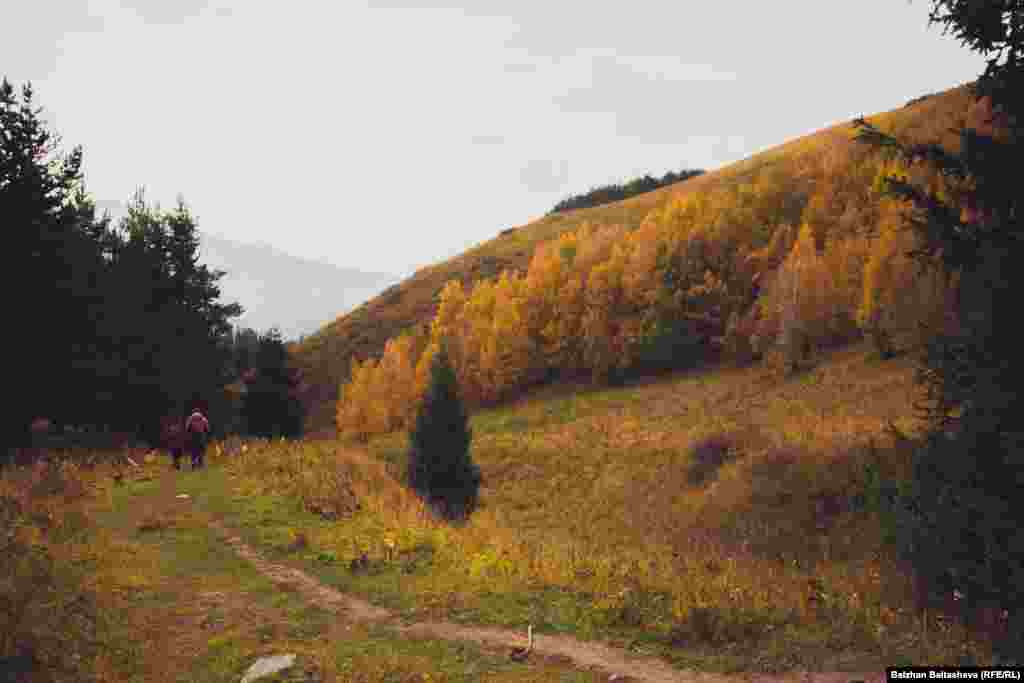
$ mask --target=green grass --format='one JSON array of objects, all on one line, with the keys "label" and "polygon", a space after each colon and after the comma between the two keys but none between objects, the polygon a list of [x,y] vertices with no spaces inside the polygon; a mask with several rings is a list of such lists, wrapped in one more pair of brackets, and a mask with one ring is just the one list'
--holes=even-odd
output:
[{"label": "green grass", "polygon": [[[552,588],[516,593],[483,593],[477,598],[451,605],[446,594],[426,594],[410,589],[412,582],[430,583],[432,579],[432,553],[427,545],[391,562],[375,561],[367,572],[352,572],[348,565],[349,556],[314,548],[296,552],[287,549],[297,528],[314,534],[318,530],[337,530],[337,525],[300,509],[294,501],[272,496],[239,496],[223,495],[228,488],[227,471],[214,467],[196,476],[184,475],[178,489],[192,496],[196,505],[214,513],[247,542],[259,549],[269,559],[301,568],[325,584],[342,591],[362,596],[370,602],[406,615],[410,621],[427,617],[443,617],[455,622],[507,626],[519,629],[526,623],[533,623],[539,632],[570,633],[594,638],[601,633],[595,625],[581,630],[579,625],[593,596]],[[183,558],[204,552],[202,542]],[[302,630],[305,620],[296,620],[296,629]]]},{"label": "green grass", "polygon": [[472,642],[431,640],[411,638],[395,641],[393,632],[386,628],[374,627],[367,630],[365,637],[340,640],[334,652],[339,672],[343,674],[391,664],[394,670],[409,669],[417,672],[426,671],[427,662],[434,678],[452,682],[477,681],[485,677],[489,680],[545,680],[578,683],[605,680],[605,675],[583,671],[561,670],[553,666],[533,664],[521,664],[510,661],[506,656],[484,650]]},{"label": "green grass", "polygon": [[[255,656],[290,647],[321,668],[357,660],[381,671],[435,671],[459,680],[496,665],[486,652],[462,670],[464,653],[450,643],[405,642],[392,660],[383,654],[387,642],[404,640],[377,628],[327,637],[336,619],[269,583],[215,540],[208,523],[214,516],[272,561],[301,568],[324,583],[396,611],[406,621],[440,620],[497,626],[606,641],[637,653],[662,657],[680,667],[711,671],[868,670],[899,659],[956,663],[964,639],[978,662],[988,657],[985,643],[953,626],[934,629],[923,644],[910,600],[910,580],[893,560],[870,487],[905,476],[908,455],[884,435],[889,420],[912,434],[913,365],[907,358],[875,363],[863,346],[828,353],[807,375],[784,379],[758,368],[721,368],[618,389],[540,396],[474,416],[473,455],[484,471],[481,507],[464,529],[431,525],[381,504],[389,488],[369,474],[374,459],[361,461],[339,444],[254,443],[243,458],[212,457],[209,470],[176,473],[173,494],[187,493],[191,514],[170,515],[156,530],[140,531],[139,521],[162,515],[157,500],[169,494],[153,479],[112,487],[112,508],[98,518],[136,549],[119,574],[127,585],[123,639],[147,631],[139,616],[166,621],[200,591],[227,592],[235,602],[202,607],[212,626],[203,636],[197,681],[238,674]],[[366,471],[358,511],[332,521],[302,507],[314,479],[295,479],[300,467],[325,474],[348,467]],[[737,451],[701,481],[691,480],[695,444],[709,437],[721,438]],[[405,435],[395,434],[370,442],[370,455],[400,466]],[[818,503],[830,500],[839,507],[819,529]],[[244,602],[264,616],[241,624],[237,606]],[[154,644],[121,658],[151,662]],[[353,571],[349,562],[366,552],[367,568]],[[507,668],[494,675],[514,680],[518,670]],[[171,646],[153,634],[142,642]]]},{"label": "green grass", "polygon": [[[896,481],[906,473],[907,453],[885,433],[890,419],[908,434],[915,430],[912,358],[875,363],[865,344],[823,354],[812,370],[788,379],[761,368],[714,368],[616,389],[584,390],[570,395],[551,387],[519,402],[473,415],[473,455],[485,474],[479,510],[465,529],[433,530],[410,517],[389,516],[370,507],[331,523],[303,511],[266,483],[275,463],[303,446],[271,446],[229,466],[237,484],[260,485],[261,495],[235,497],[227,513],[251,543],[312,573],[322,581],[417,619],[440,619],[521,629],[532,622],[540,633],[563,633],[637,647],[682,666],[718,671],[868,670],[899,657],[954,662],[964,635],[953,625],[923,644],[910,596],[910,581],[885,542],[872,481]],[[403,552],[420,542],[432,547],[431,561],[405,572],[401,559],[386,560],[382,537],[395,535]],[[405,434],[373,438],[368,451],[397,470],[403,466]],[[711,437],[730,445],[728,458],[697,461],[693,446]],[[300,531],[310,539],[308,548],[287,556],[281,549]],[[348,563],[362,551],[370,555],[370,571],[351,572]],[[985,658],[986,647],[976,634],[967,639],[977,658]],[[818,505],[833,506],[820,528]]]},{"label": "green grass", "polygon": [[[539,633],[571,633],[583,638],[608,636],[607,624],[616,618],[617,612],[594,611],[592,594],[555,587],[521,585],[517,591],[492,591],[482,588],[479,593],[449,592],[434,585],[437,578],[430,552],[420,548],[418,562],[408,562],[405,556],[389,562],[376,558],[366,572],[353,572],[348,565],[357,552],[314,547],[298,552],[286,551],[295,530],[300,529],[315,537],[318,530],[344,535],[345,524],[354,524],[353,537],[366,532],[358,528],[360,522],[373,522],[369,519],[332,523],[299,509],[295,502],[271,496],[218,497],[213,508],[245,541],[260,549],[268,558],[302,568],[320,581],[341,591],[358,595],[374,604],[397,611],[414,620],[428,617],[448,619],[455,622],[505,626],[518,629],[531,622]],[[207,481],[207,487],[224,481],[224,473],[213,468]],[[627,629],[621,633],[631,638],[644,638],[643,628]],[[442,571],[451,571],[451,567],[441,567]]]},{"label": "green grass", "polygon": [[[126,592],[108,614],[117,625],[109,635],[113,680],[134,681],[171,680],[201,683],[238,679],[258,656],[294,652],[299,655],[297,667],[273,680],[303,680],[307,670],[329,680],[347,680],[356,671],[367,681],[405,680],[404,676],[430,674],[432,680],[470,681],[485,674],[499,680],[518,680],[532,669],[532,680],[595,681],[594,675],[572,671],[564,666],[522,666],[466,643],[409,639],[388,628],[346,624],[345,619],[303,599],[299,594],[276,586],[220,540],[211,527],[212,514],[240,526],[246,539],[264,548],[273,560],[289,556],[281,545],[289,524],[317,525],[318,517],[300,512],[292,502],[268,496],[237,498],[232,496],[226,469],[214,467],[201,471],[175,473],[172,491],[161,494],[160,482],[165,462],[147,466],[143,480],[127,477],[123,485],[110,487],[110,504],[94,512],[95,531],[107,530],[132,549],[114,568],[126,576],[136,576],[144,584]],[[140,529],[140,521],[156,516],[166,522],[156,529]],[[429,553],[421,548],[419,563],[429,568]],[[386,594],[399,593],[398,574]],[[182,493],[191,496],[187,503],[167,496]],[[183,629],[181,622],[191,619],[191,629]],[[330,567],[313,562],[331,576]],[[192,649],[193,656],[183,656],[182,649]],[[372,593],[372,581],[361,586]],[[102,560],[95,569],[103,572]]]},{"label": "green grass", "polygon": [[[153,556],[157,571],[148,576],[154,586],[120,607],[122,622],[125,626],[119,637],[127,642],[137,639],[139,611],[146,610],[149,620],[170,619],[183,606],[194,605],[199,591],[231,593],[235,608],[239,602],[264,613],[273,613],[288,622],[305,607],[297,596],[280,590],[215,536],[201,515],[193,515],[188,502],[179,504],[180,513],[162,513],[174,522],[169,526],[151,531],[137,530],[136,505],[152,497],[156,488],[152,482],[128,483],[114,493],[112,508],[99,521],[124,532],[129,540],[139,545],[141,553]],[[178,680],[214,682],[240,676],[253,657],[261,625],[249,623],[239,615],[239,610],[211,607],[205,611],[201,623],[193,626],[200,634],[209,629],[205,652],[187,663],[187,672],[181,671]],[[194,498],[216,496],[216,488],[196,474],[181,475],[179,491],[191,491]],[[152,660],[143,656],[140,660],[133,656],[127,671],[133,680],[149,680],[154,671],[144,665]]]}]

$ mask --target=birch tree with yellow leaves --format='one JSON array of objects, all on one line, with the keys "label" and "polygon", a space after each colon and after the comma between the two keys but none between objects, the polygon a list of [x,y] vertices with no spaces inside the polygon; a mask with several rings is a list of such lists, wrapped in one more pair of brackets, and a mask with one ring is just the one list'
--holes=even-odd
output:
[{"label": "birch tree with yellow leaves", "polygon": [[336,413],[336,425],[341,438],[353,438],[364,442],[377,426],[373,424],[373,416],[369,413],[372,403],[372,386],[376,362],[371,359],[361,362],[353,358],[349,381],[341,386]]},{"label": "birch tree with yellow leaves", "polygon": [[481,350],[480,368],[486,389],[485,400],[494,401],[504,398],[516,389],[526,385],[539,368],[540,361],[526,324],[525,307],[527,290],[523,276],[504,271],[494,286],[494,304],[487,342]]},{"label": "birch tree with yellow leaves", "polygon": [[623,244],[615,244],[606,260],[594,266],[589,275],[585,295],[585,307],[582,323],[584,362],[591,372],[595,383],[607,380],[618,370],[624,369],[629,363],[630,341],[623,336],[624,315],[627,311],[623,287],[623,278],[628,259],[628,252]]}]

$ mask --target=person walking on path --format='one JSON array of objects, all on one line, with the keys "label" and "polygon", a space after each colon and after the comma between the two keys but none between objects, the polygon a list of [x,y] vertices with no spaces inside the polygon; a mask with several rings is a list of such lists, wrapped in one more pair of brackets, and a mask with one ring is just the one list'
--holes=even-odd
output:
[{"label": "person walking on path", "polygon": [[209,422],[197,405],[185,423],[185,430],[188,436],[189,446],[191,452],[192,468],[197,469],[203,467],[203,460],[210,428]]},{"label": "person walking on path", "polygon": [[163,435],[165,446],[170,451],[175,469],[181,469],[181,465],[180,460],[184,452],[186,445],[186,435],[181,417],[172,417],[168,416],[163,419]]}]

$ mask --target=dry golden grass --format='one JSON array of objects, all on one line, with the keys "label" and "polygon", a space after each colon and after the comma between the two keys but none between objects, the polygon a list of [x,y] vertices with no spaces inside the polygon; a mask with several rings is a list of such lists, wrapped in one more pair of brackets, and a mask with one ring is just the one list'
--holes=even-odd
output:
[{"label": "dry golden grass", "polygon": [[[328,453],[352,472],[362,512],[338,523],[304,531],[315,552],[330,551],[343,565],[364,553],[382,566],[427,545],[434,551],[429,572],[403,577],[401,591],[428,615],[478,609],[497,595],[514,596],[561,588],[579,596],[576,630],[593,634],[637,627],[684,651],[736,651],[745,668],[854,668],[901,660],[955,663],[966,649],[979,662],[991,656],[982,634],[962,631],[945,618],[922,639],[910,578],[885,541],[880,510],[868,504],[874,480],[899,481],[907,476],[910,451],[888,427],[912,435],[919,426],[911,407],[916,395],[911,358],[880,363],[863,344],[827,353],[803,373],[787,379],[763,367],[718,368],[627,388],[566,394],[555,391],[474,416],[473,456],[484,472],[481,506],[464,528],[434,523],[392,477],[396,468],[368,461],[357,451],[322,441],[321,465],[329,468]],[[237,465],[240,481],[258,482],[279,456],[280,447],[271,445]],[[400,461],[402,434],[371,440],[370,448],[383,460]],[[694,478],[696,447],[708,449],[701,462],[712,466]],[[488,619],[513,622],[518,617],[494,607]]]},{"label": "dry golden grass", "polygon": [[[862,346],[832,352],[803,374],[787,379],[758,366],[689,373],[623,389],[547,394],[474,416],[474,456],[485,472],[480,508],[464,528],[437,523],[397,480],[393,463],[332,443],[251,442],[236,456],[211,448],[212,470],[189,484],[217,499],[253,500],[286,499],[331,521],[315,524],[261,514],[260,525],[292,524],[289,545],[298,556],[324,554],[344,565],[365,554],[374,569],[401,568],[400,592],[419,619],[469,613],[492,623],[520,624],[522,605],[567,594],[573,606],[558,627],[584,635],[647,633],[665,654],[707,668],[867,668],[898,660],[954,663],[965,643],[977,662],[989,656],[981,638],[941,622],[922,641],[908,578],[883,541],[878,510],[857,503],[868,487],[868,464],[886,480],[905,477],[907,454],[885,430],[890,421],[912,434],[913,369],[909,358],[878,364]],[[147,462],[140,468],[123,468],[124,483],[114,484],[115,465],[8,470],[0,480],[0,494],[34,520],[18,529],[22,546],[45,544],[58,567],[87,562],[92,569],[73,584],[50,579],[66,595],[94,595],[96,612],[122,615],[122,629],[137,635],[132,656],[157,679],[203,656],[210,671],[232,670],[260,640],[260,623],[284,623],[270,637],[300,651],[321,670],[346,681],[353,661],[374,680],[422,670],[430,656],[417,649],[390,660],[377,651],[340,656],[327,639],[312,641],[288,635],[286,622],[232,594],[239,570],[208,551],[203,514],[175,500],[175,476],[165,462]],[[125,657],[112,649],[89,660],[93,680],[123,679]],[[87,535],[71,535],[75,511],[105,519]],[[191,627],[213,611],[232,627],[204,635]],[[229,594],[215,605],[166,598],[168,591],[183,596]],[[402,434],[370,444],[379,456],[400,447]],[[82,635],[67,629],[59,652],[73,652]],[[696,482],[692,474],[697,459],[709,468]],[[427,569],[415,567],[427,548]],[[387,636],[370,637],[383,648]]]},{"label": "dry golden grass", "polygon": [[[566,663],[538,661],[528,668],[511,666],[502,655],[462,644],[404,638],[385,628],[369,627],[311,605],[262,576],[215,536],[208,512],[191,500],[206,490],[221,494],[217,478],[205,470],[193,477],[171,470],[166,460],[140,457],[141,467],[123,470],[108,463],[86,470],[69,463],[0,470],[0,507],[6,521],[0,563],[0,665],[13,664],[7,656],[32,654],[37,670],[16,680],[109,683],[128,681],[234,681],[257,655],[291,651],[299,656],[296,676],[314,675],[312,680],[380,682],[398,680],[460,681],[481,680],[516,681],[596,680],[596,675],[575,671]],[[377,515],[408,499],[377,463],[354,454],[361,469],[354,476],[355,489]],[[322,500],[325,492],[304,479],[297,490],[310,492],[310,500]],[[190,500],[176,498],[182,486],[194,493]],[[214,447],[211,459],[229,457]],[[116,472],[122,472],[121,484],[113,483]],[[256,450],[272,444],[252,442]]]},{"label": "dry golden grass", "polygon": [[[105,533],[93,533],[92,513],[108,501],[115,468],[105,464],[87,472],[72,462],[35,463],[25,467],[8,467],[0,472],[0,502],[5,536],[0,543],[0,623],[0,658],[21,656],[33,659],[36,670],[56,676],[56,680],[102,681],[119,679],[110,674],[110,637],[113,629],[108,612],[120,594],[147,586],[147,559],[133,544],[122,543]],[[111,563],[97,569],[101,561]]]}]

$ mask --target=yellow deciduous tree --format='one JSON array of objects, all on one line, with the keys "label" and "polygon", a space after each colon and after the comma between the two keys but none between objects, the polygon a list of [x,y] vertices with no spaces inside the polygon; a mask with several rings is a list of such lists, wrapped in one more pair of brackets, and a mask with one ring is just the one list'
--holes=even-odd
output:
[{"label": "yellow deciduous tree", "polygon": [[548,366],[570,374],[584,370],[583,351],[583,334],[582,329],[585,306],[585,287],[582,274],[572,273],[558,292],[555,302],[553,316],[542,331]]},{"label": "yellow deciduous tree", "polygon": [[831,345],[853,340],[859,337],[860,331],[857,321],[857,314],[862,297],[864,268],[869,254],[870,243],[866,237],[856,236],[843,239],[837,238],[829,240],[819,261],[820,274],[818,285],[821,289],[824,320],[820,332],[820,344]]},{"label": "yellow deciduous tree", "polygon": [[416,364],[414,374],[414,394],[417,398],[417,406],[419,398],[423,396],[429,387],[431,378],[431,370],[433,361],[440,348],[439,344],[433,341],[429,341],[420,356]]},{"label": "yellow deciduous tree", "polygon": [[336,425],[341,438],[352,438],[364,440],[373,432],[372,417],[369,412],[372,402],[372,381],[376,363],[372,359],[362,362],[353,359],[351,366],[351,376],[349,381],[341,387],[336,413]]},{"label": "yellow deciduous tree", "polygon": [[414,392],[415,368],[413,358],[414,339],[409,335],[402,335],[388,341],[383,354],[377,366],[376,379],[377,394],[376,398],[383,413],[384,429],[390,431],[407,428],[414,414],[413,410],[416,396]]},{"label": "yellow deciduous tree", "polygon": [[528,272],[526,282],[527,300],[524,313],[527,327],[539,337],[534,349],[542,357],[537,363],[546,370],[573,372],[581,367],[580,327],[584,308],[584,295],[583,276],[575,268],[576,258],[581,238],[586,236],[587,230],[562,234],[557,241],[539,247]]},{"label": "yellow deciduous tree", "polygon": [[482,351],[481,360],[482,374],[487,378],[488,400],[495,400],[506,397],[511,391],[528,383],[534,369],[540,362],[535,352],[533,341],[530,337],[524,313],[527,290],[524,278],[506,271],[502,273],[495,287],[495,299],[489,337]]},{"label": "yellow deciduous tree", "polygon": [[[834,345],[856,339],[860,333],[857,323],[858,309],[861,303],[863,274],[868,254],[868,243],[865,237],[852,237],[848,239],[830,238],[820,250],[813,226],[804,223],[792,248],[779,268],[762,278],[764,288],[759,304],[761,318],[758,326],[762,335],[778,333],[777,344],[781,356],[792,370],[812,348]],[[754,345],[765,351],[765,340],[758,339]]]},{"label": "yellow deciduous tree", "polygon": [[483,358],[484,350],[490,342],[492,322],[496,300],[495,282],[488,280],[483,280],[476,283],[466,300],[459,317],[459,323],[449,340],[449,346],[459,348],[457,372],[462,400],[470,405],[476,405],[485,400],[490,391],[487,387],[490,381],[486,374]]},{"label": "yellow deciduous tree", "polygon": [[626,249],[620,244],[616,244],[605,261],[594,266],[587,280],[585,296],[585,310],[582,321],[584,360],[595,381],[602,381],[608,378],[613,370],[627,363],[627,345],[620,333],[624,306],[623,277],[628,258]]},{"label": "yellow deciduous tree", "polygon": [[442,341],[447,341],[446,350],[450,361],[461,384],[464,378],[465,359],[460,343],[460,330],[464,324],[463,315],[468,296],[460,280],[449,280],[439,293],[439,303],[437,312],[431,324],[430,341],[430,346],[438,349]]},{"label": "yellow deciduous tree", "polygon": [[431,325],[431,342],[436,342],[454,333],[458,325],[465,304],[468,298],[460,280],[449,280],[439,293],[439,306]]},{"label": "yellow deciduous tree", "polygon": [[857,314],[857,321],[872,340],[878,353],[883,357],[890,357],[902,347],[914,347],[923,340],[921,325],[928,323],[943,310],[947,294],[942,275],[934,270],[923,270],[907,253],[915,248],[917,242],[912,232],[906,228],[900,204],[887,200],[878,229],[879,235],[874,241],[864,269],[862,301]]},{"label": "yellow deciduous tree", "polygon": [[798,238],[782,269],[784,274],[779,280],[780,330],[779,344],[788,366],[792,369],[802,361],[808,352],[812,337],[811,321],[818,293],[808,285],[816,268],[818,259],[817,248],[817,240],[812,227],[807,224],[802,224]]},{"label": "yellow deciduous tree", "polygon": [[553,365],[551,346],[545,336],[545,330],[549,328],[556,315],[556,307],[560,292],[566,286],[570,271],[570,265],[560,253],[562,248],[575,242],[575,236],[569,233],[554,241],[542,244],[537,247],[531,260],[524,283],[524,296],[522,308],[523,322],[537,357],[532,364],[537,372],[544,373]]}]

